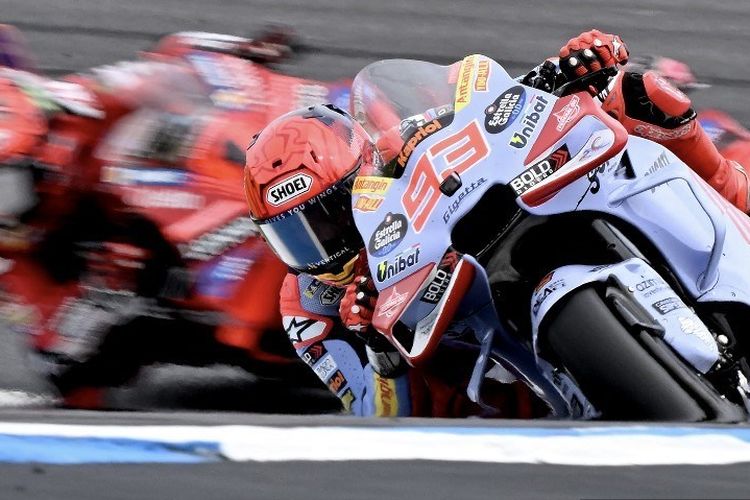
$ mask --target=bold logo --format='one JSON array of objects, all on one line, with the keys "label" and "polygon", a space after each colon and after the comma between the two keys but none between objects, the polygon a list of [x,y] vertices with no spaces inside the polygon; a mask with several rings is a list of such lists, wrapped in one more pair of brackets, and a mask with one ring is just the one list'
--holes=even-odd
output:
[{"label": "bold logo", "polygon": [[400,274],[406,270],[414,266],[419,262],[420,250],[420,245],[417,244],[388,260],[383,261],[378,264],[376,277],[379,282],[384,282]]},{"label": "bold logo", "polygon": [[383,256],[389,253],[397,247],[403,239],[408,229],[408,223],[406,217],[400,214],[393,214],[389,213],[382,222],[378,225],[369,242],[368,247],[369,254],[379,257]]},{"label": "bold logo", "polygon": [[476,60],[476,56],[472,55],[464,58],[460,67],[458,80],[455,93],[455,101],[454,108],[456,112],[460,111],[466,107],[471,101],[471,86],[475,70],[477,65]]},{"label": "bold logo", "polygon": [[360,195],[357,199],[352,209],[364,212],[372,212],[377,211],[384,201],[384,198],[381,196],[376,196]]},{"label": "bold logo", "polygon": [[552,114],[557,118],[558,124],[556,128],[557,132],[562,132],[568,123],[570,123],[580,112],[580,107],[579,105],[580,99],[577,95],[573,95],[570,101],[557,112]]},{"label": "bold logo", "polygon": [[463,201],[471,195],[476,189],[484,184],[488,180],[483,177],[476,181],[472,181],[472,183],[464,188],[459,194],[457,198],[452,201],[443,214],[443,219],[445,223],[448,223],[454,213],[456,213]]},{"label": "bold logo", "polygon": [[516,131],[512,136],[509,145],[518,149],[524,148],[535,131],[541,117],[541,113],[545,111],[549,103],[543,96],[537,94],[531,102],[525,115],[521,121],[522,127],[520,131]]},{"label": "bold logo", "polygon": [[411,154],[420,142],[430,135],[443,128],[439,119],[435,119],[425,125],[418,127],[414,133],[406,142],[402,148],[397,158],[397,162],[401,167],[405,167]]},{"label": "bold logo", "polygon": [[522,112],[525,101],[525,89],[521,86],[516,86],[507,90],[502,94],[496,98],[494,102],[485,109],[485,128],[488,133],[495,134],[500,133],[513,123]]},{"label": "bold logo", "polygon": [[359,176],[355,178],[352,191],[353,194],[367,194],[384,195],[387,191],[394,179],[375,176]]},{"label": "bold logo", "polygon": [[312,177],[303,173],[299,173],[291,176],[268,188],[266,192],[266,200],[273,206],[280,206],[292,200],[309,191],[313,183]]},{"label": "bold logo", "polygon": [[568,148],[564,145],[549,156],[533,165],[516,177],[510,181],[510,185],[518,197],[531,188],[539,184],[551,175],[570,159]]},{"label": "bold logo", "polygon": [[390,319],[394,315],[401,305],[405,302],[408,297],[407,292],[399,293],[394,286],[391,294],[380,304],[378,304],[379,317],[385,316],[385,317]]},{"label": "bold logo", "polygon": [[283,326],[290,339],[294,343],[300,343],[309,341],[314,339],[325,333],[326,327],[325,322],[303,317],[293,316],[284,316],[282,319]]},{"label": "bold logo", "polygon": [[479,61],[477,72],[477,76],[475,80],[474,87],[475,91],[485,92],[488,88],[488,81],[490,74],[490,63],[487,59],[483,59]]},{"label": "bold logo", "polygon": [[452,273],[443,269],[438,268],[435,276],[425,290],[420,300],[427,303],[436,304],[440,301],[450,282],[452,275]]}]

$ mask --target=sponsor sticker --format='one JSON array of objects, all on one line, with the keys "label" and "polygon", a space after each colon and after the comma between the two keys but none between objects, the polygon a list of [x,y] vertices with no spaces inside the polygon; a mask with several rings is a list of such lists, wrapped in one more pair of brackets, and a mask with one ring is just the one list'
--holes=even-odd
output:
[{"label": "sponsor sticker", "polygon": [[438,268],[435,275],[426,288],[420,299],[423,302],[433,304],[437,304],[443,296],[451,280],[452,272],[444,269]]},{"label": "sponsor sticker", "polygon": [[401,307],[408,297],[407,292],[399,293],[394,286],[390,295],[380,304],[378,304],[379,309],[378,317],[385,317],[390,319],[398,310]]},{"label": "sponsor sticker", "polygon": [[369,254],[379,257],[386,255],[395,249],[400,243],[406,235],[408,228],[408,223],[405,215],[388,213],[382,222],[376,228],[370,239],[368,246]]},{"label": "sponsor sticker", "polygon": [[280,206],[310,191],[313,183],[313,179],[309,174],[299,173],[286,178],[266,189],[266,200],[273,206]]},{"label": "sponsor sticker", "polygon": [[375,176],[359,176],[355,178],[353,186],[352,193],[355,194],[385,195],[394,179]]},{"label": "sponsor sticker", "polygon": [[536,95],[531,101],[526,110],[526,112],[520,122],[521,128],[515,131],[511,137],[509,145],[518,149],[522,149],[526,147],[530,138],[534,133],[541,119],[541,115],[546,109],[550,102],[542,95]]},{"label": "sponsor sticker", "polygon": [[356,200],[353,209],[358,211],[365,212],[373,212],[378,210],[384,201],[384,197],[377,195],[360,195]]},{"label": "sponsor sticker", "polygon": [[423,125],[419,126],[405,143],[396,159],[397,163],[402,167],[405,167],[410,157],[417,145],[432,134],[442,129],[444,125],[439,117]]},{"label": "sponsor sticker", "polygon": [[650,167],[644,174],[644,176],[652,175],[670,164],[671,162],[665,152],[662,152],[653,163]]},{"label": "sponsor sticker", "polygon": [[339,302],[346,289],[333,286],[327,286],[323,290],[320,295],[320,304],[323,306],[330,306],[335,304]]},{"label": "sponsor sticker", "polygon": [[336,370],[336,371],[331,377],[328,381],[327,384],[329,388],[334,394],[338,394],[341,389],[347,385],[347,381],[343,374],[340,370]]},{"label": "sponsor sticker", "polygon": [[563,106],[558,112],[552,114],[557,118],[558,124],[556,128],[557,132],[562,132],[567,125],[580,114],[580,104],[579,106],[580,99],[577,95],[573,95],[568,103]]},{"label": "sponsor sticker", "polygon": [[339,397],[345,410],[350,412],[353,401],[355,397],[351,389],[349,388]]},{"label": "sponsor sticker", "polygon": [[665,315],[675,310],[686,307],[681,300],[676,297],[670,297],[657,301],[652,304],[653,308],[662,315]]},{"label": "sponsor sticker", "polygon": [[326,356],[328,352],[323,343],[318,343],[311,346],[306,350],[303,353],[301,357],[305,363],[312,367],[314,365],[321,359]]},{"label": "sponsor sticker", "polygon": [[561,288],[565,287],[565,279],[557,279],[559,280],[552,281],[548,283],[542,288],[536,294],[532,307],[532,313],[536,316],[540,308],[546,300],[552,293]]},{"label": "sponsor sticker", "polygon": [[330,354],[326,354],[314,367],[313,369],[318,376],[321,380],[325,380],[333,373],[338,369],[337,365],[333,358]]},{"label": "sponsor sticker", "polygon": [[634,132],[639,136],[659,142],[677,139],[689,134],[692,130],[695,123],[694,120],[686,124],[673,129],[667,129],[653,125],[647,124],[639,124],[634,127]]},{"label": "sponsor sticker", "polygon": [[488,133],[495,134],[502,132],[515,121],[522,111],[525,103],[525,90],[521,85],[510,88],[497,97],[494,102],[485,109],[485,129]]},{"label": "sponsor sticker", "polygon": [[510,181],[510,185],[518,197],[533,187],[539,184],[551,175],[569,160],[570,156],[567,146],[563,145],[549,156],[533,165],[517,176]]},{"label": "sponsor sticker", "polygon": [[416,244],[390,259],[380,262],[377,267],[377,273],[376,277],[379,282],[384,282],[396,276],[413,267],[419,263],[420,251],[420,245]]},{"label": "sponsor sticker", "polygon": [[318,290],[323,284],[323,283],[317,280],[312,280],[303,292],[303,296],[309,299],[312,299]]},{"label": "sponsor sticker", "polygon": [[396,399],[396,383],[394,379],[381,376],[377,373],[373,373],[375,380],[375,396],[376,416],[396,416],[397,414],[398,407]]},{"label": "sponsor sticker", "polygon": [[474,91],[484,92],[488,90],[488,82],[490,74],[490,62],[486,59],[481,59],[478,64],[477,71],[477,75],[474,84]]},{"label": "sponsor sticker", "polygon": [[464,58],[460,66],[455,94],[454,108],[457,113],[462,110],[470,103],[472,94],[472,84],[477,65],[477,58],[475,55],[471,55]]},{"label": "sponsor sticker", "polygon": [[476,181],[472,181],[471,185],[467,185],[447,207],[443,214],[443,219],[445,223],[449,222],[453,214],[457,212],[464,200],[468,198],[478,188],[487,182],[486,178],[482,177]]}]

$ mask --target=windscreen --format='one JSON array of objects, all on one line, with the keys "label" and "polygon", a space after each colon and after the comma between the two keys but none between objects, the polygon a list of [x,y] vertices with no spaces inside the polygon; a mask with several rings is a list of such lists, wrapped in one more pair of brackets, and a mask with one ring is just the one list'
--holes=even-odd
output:
[{"label": "windscreen", "polygon": [[376,62],[366,67],[355,77],[352,88],[352,111],[355,118],[372,137],[384,161],[361,171],[360,175],[376,175],[390,177],[400,177],[404,167],[395,160],[409,139],[420,133],[420,128],[428,125],[439,118],[443,127],[452,120],[455,89],[459,63],[449,66],[442,66],[424,61],[397,59]]}]

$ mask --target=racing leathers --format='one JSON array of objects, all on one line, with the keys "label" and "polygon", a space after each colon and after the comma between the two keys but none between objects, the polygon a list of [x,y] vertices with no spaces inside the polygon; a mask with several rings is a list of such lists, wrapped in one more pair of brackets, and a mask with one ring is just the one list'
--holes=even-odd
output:
[{"label": "racing leathers", "polygon": [[[486,411],[468,399],[465,390],[478,351],[452,348],[437,352],[425,368],[411,368],[387,342],[368,325],[363,325],[362,332],[354,332],[344,327],[339,315],[340,304],[346,289],[323,283],[308,275],[288,273],[282,287],[280,308],[284,327],[298,355],[340,399],[345,409],[358,416],[407,416],[462,417],[473,415],[487,415]],[[503,417],[527,418],[544,413],[541,406],[521,383],[491,385],[487,398]],[[452,330],[461,329],[461,324],[452,325]]]}]

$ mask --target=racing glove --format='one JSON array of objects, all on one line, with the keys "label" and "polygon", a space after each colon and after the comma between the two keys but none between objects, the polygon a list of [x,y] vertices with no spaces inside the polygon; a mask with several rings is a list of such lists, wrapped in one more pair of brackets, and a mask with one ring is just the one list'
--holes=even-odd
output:
[{"label": "racing glove", "polygon": [[377,291],[371,278],[364,276],[358,276],[346,287],[344,295],[341,300],[339,310],[340,317],[345,327],[350,330],[356,332],[363,333],[367,331],[372,321],[373,314],[377,300]]},{"label": "racing glove", "polygon": [[569,40],[559,51],[560,63],[560,69],[570,78],[583,76],[589,72],[597,71],[603,68],[623,65],[628,62],[629,53],[627,47],[619,36],[603,33],[599,30],[593,29]]}]

